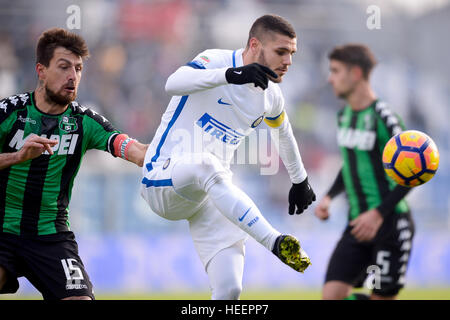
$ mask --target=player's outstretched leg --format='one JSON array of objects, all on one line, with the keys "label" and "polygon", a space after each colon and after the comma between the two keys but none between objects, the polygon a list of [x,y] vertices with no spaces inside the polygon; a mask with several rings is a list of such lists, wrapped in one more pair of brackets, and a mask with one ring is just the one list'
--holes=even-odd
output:
[{"label": "player's outstretched leg", "polygon": [[173,168],[172,175],[173,186],[177,194],[191,200],[195,200],[194,195],[202,197],[208,196],[215,208],[223,215],[238,227],[252,237],[269,250],[272,250],[274,244],[276,239],[281,233],[274,229],[271,225],[264,217],[254,202],[250,199],[246,193],[232,183],[230,175],[215,156],[208,154],[188,154],[176,162]]},{"label": "player's outstretched leg", "polygon": [[303,272],[311,263],[307,255],[300,246],[299,241],[292,236],[284,236],[284,238],[280,238],[281,233],[272,226],[264,217],[254,202],[250,199],[246,193],[232,183],[231,178],[218,160],[214,156],[207,154],[191,154],[176,162],[173,168],[172,177],[173,185],[177,193],[188,199],[199,192],[208,195],[212,203],[218,211],[238,227],[269,250],[276,250],[276,255],[285,263],[297,271]]},{"label": "player's outstretched leg", "polygon": [[276,240],[272,251],[281,261],[289,266],[295,270],[303,273],[306,269],[311,263],[309,257],[306,253],[301,247],[299,242],[294,236],[288,235],[280,235]]}]

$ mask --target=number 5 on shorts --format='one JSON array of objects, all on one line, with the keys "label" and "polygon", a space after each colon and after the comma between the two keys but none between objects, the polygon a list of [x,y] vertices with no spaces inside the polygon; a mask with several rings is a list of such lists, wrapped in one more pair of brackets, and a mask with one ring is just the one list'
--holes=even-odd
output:
[{"label": "number 5 on shorts", "polygon": [[70,258],[66,259],[61,259],[61,261],[67,280],[83,280],[83,275],[79,267],[76,266],[72,263],[77,263],[76,259]]},{"label": "number 5 on shorts", "polygon": [[381,268],[381,274],[384,275],[389,274],[390,262],[388,259],[390,257],[391,253],[388,251],[380,250],[377,254],[376,260],[377,266],[378,264]]}]

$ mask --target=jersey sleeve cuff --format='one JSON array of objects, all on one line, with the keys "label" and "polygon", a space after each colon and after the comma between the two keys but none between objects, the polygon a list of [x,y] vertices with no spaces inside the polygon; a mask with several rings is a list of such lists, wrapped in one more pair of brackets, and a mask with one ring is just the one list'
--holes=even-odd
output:
[{"label": "jersey sleeve cuff", "polygon": [[277,128],[278,127],[282,124],[285,118],[285,111],[282,111],[278,116],[274,117],[265,117],[264,120],[267,125],[273,128]]},{"label": "jersey sleeve cuff", "polygon": [[115,157],[118,157],[115,155],[114,148],[114,142],[116,138],[119,134],[120,133],[113,133],[109,138],[107,144],[107,151],[112,155]]}]

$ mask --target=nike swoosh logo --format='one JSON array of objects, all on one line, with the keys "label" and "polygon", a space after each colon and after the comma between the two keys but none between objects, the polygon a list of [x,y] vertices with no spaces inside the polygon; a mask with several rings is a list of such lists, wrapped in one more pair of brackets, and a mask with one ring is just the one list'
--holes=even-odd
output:
[{"label": "nike swoosh logo", "polygon": [[250,211],[251,207],[244,213],[244,215],[238,219],[241,223],[245,217],[248,213]]},{"label": "nike swoosh logo", "polygon": [[240,71],[232,71],[235,73],[239,75],[242,74],[242,70]]},{"label": "nike swoosh logo", "polygon": [[217,102],[220,104],[226,105],[230,105],[231,107],[231,104],[226,102],[222,101],[222,98],[220,98]]}]

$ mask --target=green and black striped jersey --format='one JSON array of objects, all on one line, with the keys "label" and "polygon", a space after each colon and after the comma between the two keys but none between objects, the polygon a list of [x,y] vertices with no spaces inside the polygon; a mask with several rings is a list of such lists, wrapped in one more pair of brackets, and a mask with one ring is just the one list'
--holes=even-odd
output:
[{"label": "green and black striped jersey", "polygon": [[54,154],[50,155],[46,150],[40,157],[0,170],[0,232],[10,233],[20,235],[45,235],[70,230],[68,215],[68,207],[75,177],[78,171],[84,154],[88,149],[97,149],[112,152],[112,141],[119,132],[115,130],[108,120],[94,111],[81,106],[76,102],[72,102],[64,113],[57,115],[45,114],[35,107],[34,92],[15,95],[0,101],[0,153],[10,153],[18,151],[24,144],[26,139],[30,134],[34,134],[59,141],[53,148]]},{"label": "green and black striped jersey", "polygon": [[[397,185],[394,181],[389,178],[383,169],[382,160],[382,152],[387,141],[395,134],[404,130],[404,125],[401,119],[389,109],[386,103],[376,100],[367,108],[356,112],[348,105],[338,112],[338,128],[337,139],[343,160],[343,164],[340,174],[350,204],[349,219],[352,220],[365,211],[379,207]],[[402,199],[395,204],[394,212],[399,213],[409,212],[406,200]]]}]

